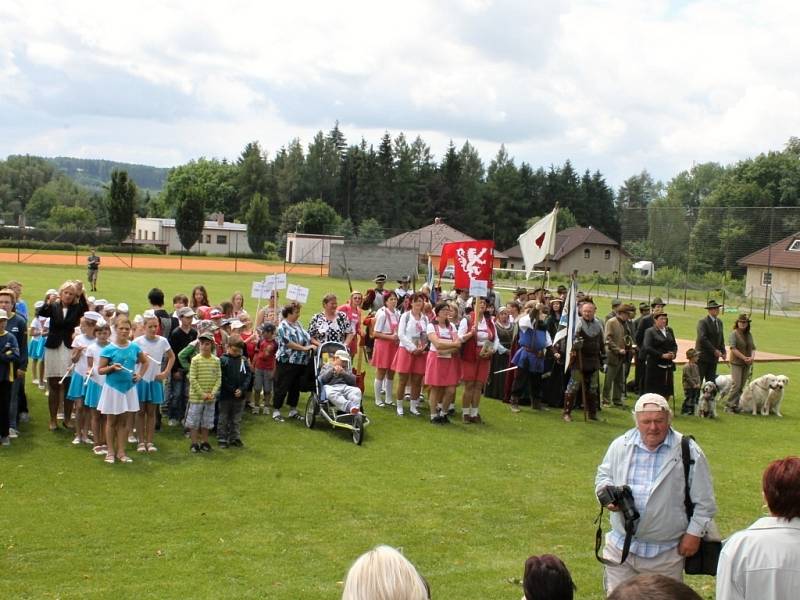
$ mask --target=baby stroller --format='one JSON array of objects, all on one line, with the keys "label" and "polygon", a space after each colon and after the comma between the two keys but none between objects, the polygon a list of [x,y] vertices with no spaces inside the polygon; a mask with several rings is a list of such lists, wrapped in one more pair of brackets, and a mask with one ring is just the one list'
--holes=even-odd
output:
[{"label": "baby stroller", "polygon": [[347,351],[347,347],[339,342],[327,342],[319,346],[313,360],[315,379],[315,389],[310,395],[305,408],[304,419],[306,426],[310,429],[314,427],[317,415],[321,415],[334,429],[339,428],[351,431],[353,442],[358,445],[362,444],[365,433],[365,427],[369,424],[369,420],[363,411],[357,414],[347,413],[337,410],[335,406],[326,400],[324,387],[320,381],[319,376],[327,356],[341,350]]}]

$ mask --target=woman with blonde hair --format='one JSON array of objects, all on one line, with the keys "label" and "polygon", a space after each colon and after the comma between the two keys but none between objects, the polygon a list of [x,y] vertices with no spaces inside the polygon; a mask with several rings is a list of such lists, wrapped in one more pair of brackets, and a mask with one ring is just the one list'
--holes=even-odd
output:
[{"label": "woman with blonde hair", "polygon": [[427,583],[412,564],[397,550],[387,545],[380,545],[360,556],[351,567],[345,580],[342,600],[430,600],[430,595]]}]

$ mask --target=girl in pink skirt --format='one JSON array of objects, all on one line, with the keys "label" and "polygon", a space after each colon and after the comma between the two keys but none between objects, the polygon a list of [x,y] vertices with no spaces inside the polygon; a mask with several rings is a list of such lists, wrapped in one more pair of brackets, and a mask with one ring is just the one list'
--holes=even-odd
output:
[{"label": "girl in pink skirt", "polygon": [[[371,365],[376,368],[376,376],[374,383],[375,402],[377,406],[392,405],[392,389],[394,373],[392,366],[399,345],[398,330],[400,315],[396,308],[397,302],[397,294],[393,291],[385,291],[384,296],[384,306],[377,311],[373,331],[374,345]],[[385,400],[381,400],[381,390],[385,390]],[[384,377],[387,381],[384,387]]]},{"label": "girl in pink skirt", "polygon": [[422,386],[422,379],[425,373],[427,348],[428,344],[427,333],[428,320],[423,311],[426,297],[420,293],[415,293],[409,297],[410,309],[402,314],[398,327],[399,345],[392,368],[398,374],[397,401],[397,415],[404,415],[403,402],[406,385],[410,382],[411,389],[410,402],[410,411],[414,416],[419,415],[418,404]]},{"label": "girl in pink skirt", "polygon": [[475,299],[474,310],[463,318],[459,324],[458,333],[460,338],[464,344],[461,363],[461,379],[464,383],[464,390],[462,400],[463,408],[462,413],[463,423],[482,423],[478,410],[483,387],[487,382],[493,354],[506,351],[500,343],[494,321],[487,309],[487,304],[484,298],[480,297]]},{"label": "girl in pink skirt", "polygon": [[[447,414],[450,402],[455,394],[455,390],[460,378],[460,362],[459,351],[461,344],[456,328],[449,320],[452,310],[447,302],[439,302],[434,308],[435,321],[427,325],[427,337],[431,344],[426,359],[426,369],[424,379],[426,385],[430,386],[429,398],[432,424],[443,424],[450,423]],[[441,402],[441,414],[437,407]]]}]

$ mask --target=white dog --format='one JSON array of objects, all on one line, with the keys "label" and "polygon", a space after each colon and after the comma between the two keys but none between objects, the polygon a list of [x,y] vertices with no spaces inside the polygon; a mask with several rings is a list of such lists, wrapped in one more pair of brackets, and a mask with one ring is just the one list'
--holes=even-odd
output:
[{"label": "white dog", "polygon": [[702,385],[699,402],[697,408],[697,415],[701,417],[712,418],[716,418],[716,398],[718,391],[716,384],[711,381],[707,381]]},{"label": "white dog", "polygon": [[727,396],[733,384],[733,379],[731,375],[718,375],[715,380],[715,384],[718,390],[720,398]]},{"label": "white dog", "polygon": [[740,412],[748,411],[755,415],[760,411],[763,416],[768,416],[771,412],[777,416],[781,417],[780,408],[784,393],[784,389],[788,382],[788,377],[781,375],[765,374],[753,380],[743,391],[739,401]]}]

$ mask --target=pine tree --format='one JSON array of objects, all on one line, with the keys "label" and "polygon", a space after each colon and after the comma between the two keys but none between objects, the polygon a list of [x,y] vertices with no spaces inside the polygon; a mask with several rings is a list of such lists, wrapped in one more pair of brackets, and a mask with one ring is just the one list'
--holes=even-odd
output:
[{"label": "pine tree", "polygon": [[184,249],[188,252],[199,241],[204,224],[205,217],[204,206],[205,202],[200,188],[190,186],[184,190],[177,202],[175,224],[176,230],[180,241]]},{"label": "pine tree", "polygon": [[246,145],[237,162],[238,170],[236,176],[236,205],[227,207],[227,213],[233,218],[240,217],[249,210],[252,199],[256,194],[265,195],[268,191],[270,174],[267,162],[257,141],[253,141]]},{"label": "pine tree", "polygon": [[247,224],[247,233],[248,243],[252,252],[256,254],[264,254],[264,245],[270,236],[270,215],[268,198],[256,192],[251,198],[248,209],[245,215],[245,221]]},{"label": "pine tree", "polygon": [[122,242],[133,230],[135,223],[135,213],[137,190],[136,184],[129,178],[126,171],[113,170],[111,174],[111,181],[108,193],[108,208],[109,222],[113,239],[118,243]]}]

